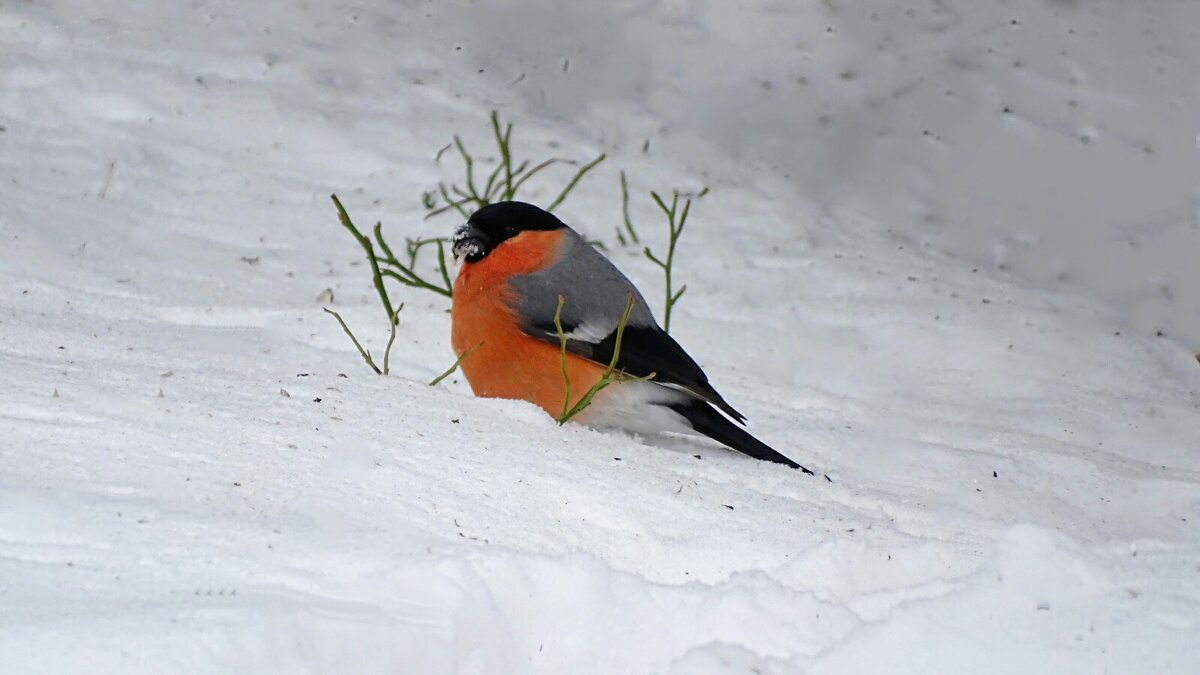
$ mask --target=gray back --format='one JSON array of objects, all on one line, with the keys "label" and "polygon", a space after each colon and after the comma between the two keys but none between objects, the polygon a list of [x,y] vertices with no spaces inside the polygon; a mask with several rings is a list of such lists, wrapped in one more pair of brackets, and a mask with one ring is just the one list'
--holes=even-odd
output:
[{"label": "gray back", "polygon": [[634,286],[609,260],[591,246],[577,233],[568,228],[564,232],[558,258],[554,265],[538,272],[513,278],[509,283],[518,295],[520,313],[527,322],[530,333],[537,332],[554,334],[553,320],[559,294],[565,298],[561,316],[564,331],[574,338],[597,342],[616,329],[629,296],[633,296],[634,304],[628,323],[632,327],[658,327],[646,301]]}]

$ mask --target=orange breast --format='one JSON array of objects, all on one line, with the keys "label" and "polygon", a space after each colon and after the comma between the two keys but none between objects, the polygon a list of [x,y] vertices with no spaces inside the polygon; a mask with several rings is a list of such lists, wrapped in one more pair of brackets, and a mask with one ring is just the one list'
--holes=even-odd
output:
[{"label": "orange breast", "polygon": [[[553,263],[557,256],[562,233],[553,231],[526,231],[500,245],[480,262],[464,264],[455,282],[452,306],[452,346],[458,356],[476,347],[461,363],[461,368],[476,396],[526,400],[537,405],[556,418],[562,413],[565,391],[558,344],[525,336],[514,313],[515,296],[507,281],[513,276],[535,271]],[[603,375],[604,367],[582,358],[567,354],[567,370],[571,381],[571,406]]]}]

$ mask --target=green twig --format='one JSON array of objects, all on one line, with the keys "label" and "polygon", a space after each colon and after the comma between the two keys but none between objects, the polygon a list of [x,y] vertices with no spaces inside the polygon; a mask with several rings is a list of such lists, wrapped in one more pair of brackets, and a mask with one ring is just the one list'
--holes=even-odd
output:
[{"label": "green twig", "polygon": [[340,325],[345,333],[351,340],[368,366],[377,374],[383,374],[383,372],[375,363],[369,352],[364,349],[342,318],[338,313],[327,308],[321,308],[327,313],[333,316]]},{"label": "green twig", "polygon": [[383,253],[385,262],[389,260],[395,260],[395,257],[390,247],[382,235],[382,225],[381,221],[376,223],[373,229],[373,233],[378,243],[380,249]]},{"label": "green twig", "polygon": [[570,403],[570,381],[568,373],[566,356],[567,346],[567,338],[561,324],[561,311],[566,299],[560,295],[555,315],[555,326],[560,344],[560,363],[564,380],[564,402],[563,413],[556,419],[560,425],[565,423],[588,407],[597,393],[613,383],[644,381],[654,378],[655,373],[640,377],[627,377],[622,373],[616,372],[625,329],[634,305],[633,295],[628,296],[626,306],[618,323],[613,354],[605,371],[599,380],[572,406],[568,407]]},{"label": "green twig", "polygon": [[[381,261],[398,271],[387,269],[382,270],[381,275],[390,277],[407,286],[429,290],[447,297],[452,297],[452,288],[445,259],[443,245],[444,239],[434,238],[407,241],[407,251],[409,258],[409,264],[405,265],[398,260],[383,236],[381,223],[377,223],[374,229],[374,235],[383,254]],[[439,271],[445,285],[441,286],[426,280],[414,270],[420,248],[426,245],[436,243],[439,248]]]},{"label": "green twig", "polygon": [[389,277],[407,286],[431,291],[446,297],[452,297],[452,292],[444,288],[427,282],[422,279],[403,276],[399,273],[390,269],[384,269],[381,275]]},{"label": "green twig", "polygon": [[464,162],[465,168],[465,176],[467,187],[467,191],[465,194],[459,193],[463,196],[477,202],[480,207],[486,204],[480,197],[475,189],[473,168],[474,164],[473,159],[464,146],[458,135],[453,136],[453,143],[458,150]]},{"label": "green twig", "polygon": [[599,164],[607,157],[603,152],[597,158],[581,167],[580,169],[562,191],[557,198],[546,207],[546,211],[552,212],[557,206],[561,204],[586,173]]},{"label": "green twig", "polygon": [[686,223],[692,201],[690,197],[684,200],[682,211],[679,211],[680,192],[673,191],[672,203],[669,207],[657,193],[652,191],[650,196],[667,217],[669,233],[668,247],[665,259],[660,258],[653,253],[649,247],[644,247],[644,256],[663,270],[665,279],[665,300],[663,330],[669,333],[672,309],[686,290],[686,285],[674,292],[672,283],[673,262],[677,243]]},{"label": "green twig", "polygon": [[322,307],[323,311],[333,316],[350,339],[368,366],[377,374],[388,375],[389,371],[390,352],[396,337],[396,327],[400,311],[405,307],[402,302],[390,318],[390,335],[385,349],[382,370],[377,366],[369,351],[362,346],[338,312]]},{"label": "green twig", "polygon": [[331,198],[337,210],[340,222],[354,237],[365,251],[372,270],[373,282],[390,321],[395,315],[383,281],[382,276],[374,250],[370,239],[363,235],[354,225],[336,194],[332,194]]},{"label": "green twig", "polygon": [[512,166],[510,142],[513,126],[511,122],[507,124],[504,132],[501,132],[501,125],[498,111],[494,110],[491,113],[491,121],[496,142],[501,155],[500,165],[503,169],[505,180],[503,184],[502,200],[511,200],[515,193],[512,187]]},{"label": "green twig", "polygon": [[567,414],[570,407],[571,387],[567,364],[567,340],[561,322],[561,312],[565,302],[565,297],[560,294],[557,300],[557,305],[554,317],[554,323],[560,344],[560,365],[564,382],[564,396],[562,410],[558,418],[560,424],[569,419]]},{"label": "green twig", "polygon": [[490,204],[495,194],[495,192],[501,188],[502,184],[497,180],[503,168],[503,164],[498,164],[489,175],[484,191],[484,197]]},{"label": "green twig", "polygon": [[530,169],[517,180],[513,187],[514,195],[526,181],[544,169],[558,163],[563,163],[566,161],[558,158],[552,158],[542,162]]},{"label": "green twig", "polygon": [[[640,243],[640,240],[633,226],[629,210],[629,196],[626,173],[622,170],[620,173],[620,180],[622,196],[622,209],[625,228],[634,244]],[[618,230],[618,235],[623,245],[627,242]]]},{"label": "green twig", "polygon": [[[469,198],[448,203],[443,206],[435,208],[432,204],[426,207],[431,209],[423,218],[427,220],[441,214],[451,210],[457,210],[460,214],[464,214],[464,219],[466,212],[461,206],[471,201]],[[427,195],[432,193],[423,193]]]},{"label": "green twig", "polygon": [[446,203],[446,207],[440,209],[437,213],[443,212],[449,209],[455,209],[465,219],[470,216],[462,206],[471,201],[470,197],[459,200],[452,199],[446,187],[443,183],[438,183],[439,192],[443,199]]},{"label": "green twig", "polygon": [[[470,211],[497,201],[515,200],[528,181],[555,164],[577,164],[556,156],[534,164],[528,160],[516,161],[511,143],[514,124],[502,122],[498,111],[492,110],[490,117],[492,135],[498,154],[495,167],[491,169],[481,186],[474,171],[483,163],[470,152],[460,136],[455,135],[451,143],[438,152],[437,160],[449,149],[455,149],[463,164],[463,185],[439,183],[437,189],[422,193],[421,201],[427,212],[426,219],[454,210],[465,219],[470,217]],[[606,158],[602,155],[580,167],[546,210],[551,211],[562,203],[585,175]]]},{"label": "green twig", "polygon": [[453,285],[450,279],[446,259],[444,244],[444,240],[439,238],[437,241],[439,270],[448,293],[452,298],[453,289]]},{"label": "green twig", "polygon": [[429,382],[429,386],[435,386],[458,369],[463,361],[484,343],[480,342],[474,346],[464,351],[455,361],[450,368]]},{"label": "green twig", "polygon": [[383,363],[383,375],[388,375],[390,370],[389,366],[390,352],[396,337],[396,328],[398,321],[398,316],[400,312],[404,307],[403,301],[397,308],[390,321],[390,333],[388,341],[385,348]]}]

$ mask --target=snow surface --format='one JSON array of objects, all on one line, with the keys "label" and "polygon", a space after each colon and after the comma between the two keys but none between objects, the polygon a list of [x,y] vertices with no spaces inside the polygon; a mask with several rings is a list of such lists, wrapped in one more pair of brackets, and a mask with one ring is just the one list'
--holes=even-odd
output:
[{"label": "snow surface", "polygon": [[[0,672],[121,672],[658,673],[1195,672],[1200,647],[1200,370],[1190,348],[1149,328],[1163,316],[1195,337],[1196,280],[1198,6],[1193,2],[626,2],[604,5],[509,3],[65,2],[0,2]],[[387,333],[359,251],[336,222],[328,194],[336,190],[361,225],[382,219],[393,237],[449,234],[455,217],[423,221],[418,195],[452,172],[432,157],[454,132],[481,148],[491,107],[517,121],[516,144],[526,155],[611,156],[559,212],[596,239],[651,298],[662,282],[636,249],[616,246],[618,166],[628,169],[635,190],[713,187],[692,211],[676,275],[688,286],[673,331],[762,438],[833,479],[828,483],[689,439],[647,440],[555,423],[527,403],[475,399],[461,380],[426,386],[451,361],[445,300],[406,289],[391,377],[372,376],[317,299],[324,292],[378,355]],[[1141,248],[1120,251],[1099,235],[1090,253],[1071,243],[1093,221],[1135,232]],[[1152,302],[1126,272],[1160,266],[1170,274]],[[664,234],[647,199],[635,199],[634,216],[652,245]],[[1090,296],[1046,278],[1077,269]],[[1070,249],[1061,271],[1042,264]]]}]

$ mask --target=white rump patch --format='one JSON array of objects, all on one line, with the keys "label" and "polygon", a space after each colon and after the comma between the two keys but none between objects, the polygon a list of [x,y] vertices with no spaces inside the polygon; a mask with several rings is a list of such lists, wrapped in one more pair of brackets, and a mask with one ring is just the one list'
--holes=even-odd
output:
[{"label": "white rump patch", "polygon": [[692,434],[696,433],[684,417],[664,405],[690,400],[694,398],[678,390],[650,382],[642,381],[611,385],[597,394],[593,404],[580,413],[576,419],[588,426],[599,429],[619,429],[638,434],[653,435],[665,432]]}]

